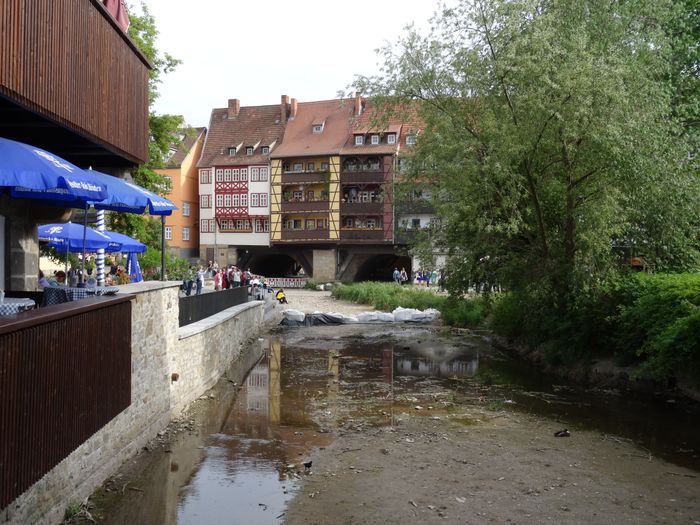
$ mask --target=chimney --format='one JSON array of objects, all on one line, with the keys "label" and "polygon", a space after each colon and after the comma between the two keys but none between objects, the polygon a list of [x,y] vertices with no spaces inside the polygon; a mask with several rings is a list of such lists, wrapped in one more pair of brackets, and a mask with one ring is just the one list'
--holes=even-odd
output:
[{"label": "chimney", "polygon": [[282,95],[281,98],[280,111],[281,109],[281,118],[280,120],[282,124],[286,124],[289,101],[289,97],[286,95]]},{"label": "chimney", "polygon": [[233,119],[237,117],[239,113],[240,109],[240,99],[228,99],[228,110],[227,115],[228,119]]},{"label": "chimney", "polygon": [[354,115],[355,117],[359,117],[362,113],[363,107],[361,95],[357,94],[355,95],[354,106]]},{"label": "chimney", "polygon": [[297,103],[297,99],[293,98],[291,100],[291,104],[289,120],[293,120],[296,117],[298,105]]}]

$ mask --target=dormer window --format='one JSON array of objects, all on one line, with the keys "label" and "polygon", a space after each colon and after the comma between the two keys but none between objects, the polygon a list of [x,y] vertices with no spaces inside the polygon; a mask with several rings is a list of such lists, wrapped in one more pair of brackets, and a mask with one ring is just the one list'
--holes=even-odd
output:
[{"label": "dormer window", "polygon": [[364,136],[362,135],[355,135],[355,145],[358,146],[363,145],[364,143]]},{"label": "dormer window", "polygon": [[261,153],[262,155],[266,155],[269,154],[269,146],[262,146],[261,149]]},{"label": "dormer window", "polygon": [[396,142],[396,135],[392,133],[387,135],[387,143],[390,144],[395,144]]},{"label": "dormer window", "polygon": [[378,145],[380,141],[379,140],[379,135],[371,135],[371,144],[374,145]]},{"label": "dormer window", "polygon": [[316,124],[312,126],[312,132],[315,134],[320,134],[323,130],[323,125],[321,124]]},{"label": "dormer window", "polygon": [[234,147],[230,147],[228,150],[229,157],[230,156],[234,156],[236,153],[236,148]]},{"label": "dormer window", "polygon": [[250,146],[246,147],[246,155],[248,156],[252,156],[254,151],[254,147]]},{"label": "dormer window", "polygon": [[416,136],[413,134],[409,134],[406,138],[406,144],[409,145],[414,145],[416,142]]}]

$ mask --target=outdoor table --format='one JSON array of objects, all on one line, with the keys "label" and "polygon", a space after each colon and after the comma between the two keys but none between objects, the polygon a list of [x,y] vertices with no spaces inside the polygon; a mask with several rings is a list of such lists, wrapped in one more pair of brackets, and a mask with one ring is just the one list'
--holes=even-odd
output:
[{"label": "outdoor table", "polygon": [[3,302],[0,305],[0,315],[12,315],[23,311],[32,309],[35,307],[35,303],[32,299],[26,298],[15,298],[5,297]]},{"label": "outdoor table", "polygon": [[69,300],[74,301],[84,299],[91,296],[98,295],[114,295],[118,291],[118,287],[96,287],[92,288],[82,287],[67,287],[65,289],[68,295]]},{"label": "outdoor table", "polygon": [[88,288],[57,286],[55,287],[45,287],[43,290],[45,299],[43,304],[48,305],[60,304],[64,302],[81,300],[96,295],[113,295],[117,293],[119,288],[114,286],[108,287],[102,287]]}]

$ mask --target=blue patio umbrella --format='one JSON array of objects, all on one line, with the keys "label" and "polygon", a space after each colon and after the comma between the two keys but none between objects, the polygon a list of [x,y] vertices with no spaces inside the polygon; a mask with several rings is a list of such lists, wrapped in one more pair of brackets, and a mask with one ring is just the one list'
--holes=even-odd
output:
[{"label": "blue patio umbrella", "polygon": [[138,260],[136,252],[130,252],[127,260],[126,271],[130,278],[130,282],[139,282],[143,281],[143,278]]},{"label": "blue patio umbrella", "polygon": [[165,280],[165,216],[170,215],[178,208],[169,200],[125,180],[98,172],[90,170],[90,174],[103,181],[109,188],[108,197],[102,200],[92,202],[96,209],[109,210],[141,214],[147,211],[152,215],[161,215],[161,279]]},{"label": "blue patio umbrella", "polygon": [[91,228],[87,228],[80,224],[72,223],[66,223],[64,224],[49,224],[38,226],[38,234],[39,240],[48,242],[51,247],[62,253],[71,252],[92,251],[99,249],[108,249],[111,242],[114,246],[119,242]]},{"label": "blue patio umbrella", "polygon": [[92,170],[87,170],[88,174],[105,185],[108,189],[108,195],[103,199],[91,201],[96,209],[100,209],[142,214],[147,211],[152,215],[171,215],[177,208],[171,201],[124,179],[105,174]]},{"label": "blue patio umbrella", "polygon": [[43,149],[0,137],[0,187],[9,188],[12,197],[39,199],[54,201],[54,203],[82,207],[87,200],[100,200],[108,197],[106,184],[69,162]]},{"label": "blue patio umbrella", "polygon": [[110,252],[137,253],[142,253],[147,250],[147,246],[144,244],[133,238],[118,232],[104,231],[103,234],[111,239],[112,241],[105,251]]}]

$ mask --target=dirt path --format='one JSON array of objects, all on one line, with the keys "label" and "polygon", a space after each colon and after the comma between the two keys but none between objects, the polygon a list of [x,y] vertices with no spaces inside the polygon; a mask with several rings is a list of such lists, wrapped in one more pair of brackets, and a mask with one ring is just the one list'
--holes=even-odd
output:
[{"label": "dirt path", "polygon": [[289,305],[283,305],[284,309],[293,309],[308,313],[320,312],[325,313],[341,313],[345,315],[354,315],[363,312],[374,310],[373,306],[357,304],[332,298],[330,291],[314,291],[302,289],[284,289]]},{"label": "dirt path", "polygon": [[328,448],[313,454],[313,473],[288,509],[284,519],[286,524],[469,523],[601,523],[655,523],[700,524],[700,480],[698,474],[652,457],[618,438],[591,432],[576,432],[567,438],[554,438],[552,423],[525,415],[502,413],[469,414],[475,424],[466,426],[444,419],[425,417],[406,417],[401,424],[391,428],[366,430],[342,435]]}]

